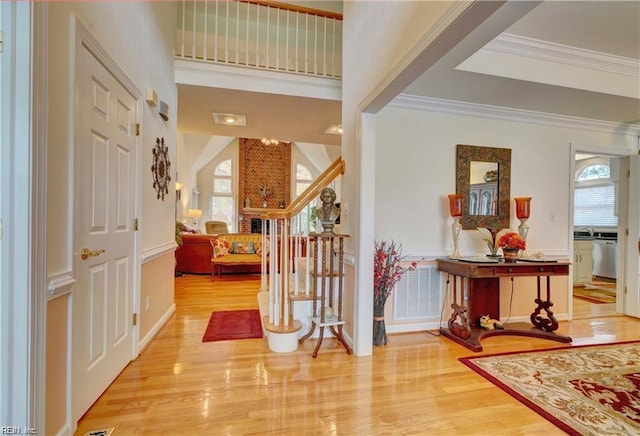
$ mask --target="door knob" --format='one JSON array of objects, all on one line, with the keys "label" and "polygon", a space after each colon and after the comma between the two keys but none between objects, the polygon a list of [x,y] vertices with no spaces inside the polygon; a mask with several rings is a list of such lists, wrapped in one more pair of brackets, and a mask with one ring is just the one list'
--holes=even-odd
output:
[{"label": "door knob", "polygon": [[86,260],[89,257],[96,257],[105,252],[105,249],[101,249],[93,251],[91,251],[87,248],[83,248],[81,251],[81,256],[82,260]]}]

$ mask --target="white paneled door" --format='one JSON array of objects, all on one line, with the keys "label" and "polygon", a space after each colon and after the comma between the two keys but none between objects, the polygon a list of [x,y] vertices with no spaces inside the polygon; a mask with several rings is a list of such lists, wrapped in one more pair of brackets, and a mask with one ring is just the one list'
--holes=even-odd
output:
[{"label": "white paneled door", "polygon": [[75,420],[79,419],[132,359],[132,332],[134,265],[135,163],[136,159],[135,144],[136,100],[103,65],[84,44],[78,43],[76,63],[76,121],[75,184],[77,189],[74,220],[75,224],[74,263],[77,276],[77,284],[73,296],[73,411]]}]

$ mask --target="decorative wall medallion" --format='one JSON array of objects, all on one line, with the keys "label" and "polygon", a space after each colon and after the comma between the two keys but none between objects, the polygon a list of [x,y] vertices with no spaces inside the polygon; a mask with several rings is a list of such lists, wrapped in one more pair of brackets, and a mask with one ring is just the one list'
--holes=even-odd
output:
[{"label": "decorative wall medallion", "polygon": [[154,179],[153,186],[157,192],[157,198],[164,200],[165,194],[168,194],[169,185],[171,178],[169,174],[171,164],[168,157],[168,146],[165,147],[164,138],[157,138],[155,147],[153,150],[153,164],[151,167]]}]

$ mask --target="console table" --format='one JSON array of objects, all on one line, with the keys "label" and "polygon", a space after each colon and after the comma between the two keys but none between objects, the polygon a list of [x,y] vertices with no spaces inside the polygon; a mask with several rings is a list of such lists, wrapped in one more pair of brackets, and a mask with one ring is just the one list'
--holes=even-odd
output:
[{"label": "console table", "polygon": [[[441,328],[442,335],[476,352],[483,351],[479,341],[484,337],[504,334],[526,336],[552,340],[564,343],[570,343],[572,338],[554,333],[558,328],[558,323],[551,309],[553,305],[550,296],[550,276],[568,276],[570,263],[566,261],[556,261],[534,262],[518,261],[514,263],[472,262],[449,259],[437,259],[437,270],[447,273],[447,287],[451,281],[453,302],[450,306],[453,310],[446,328]],[[505,326],[504,330],[482,330],[479,326],[480,315],[488,315],[494,319],[500,319],[500,277],[537,277],[537,296],[534,300],[535,308],[530,317],[532,327],[523,323]],[[541,278],[546,278],[546,296],[541,291]]]}]

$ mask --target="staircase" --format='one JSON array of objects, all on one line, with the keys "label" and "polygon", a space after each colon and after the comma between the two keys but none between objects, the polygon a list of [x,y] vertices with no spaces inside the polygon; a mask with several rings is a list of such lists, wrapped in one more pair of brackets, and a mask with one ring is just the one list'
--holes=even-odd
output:
[{"label": "staircase", "polygon": [[344,173],[344,161],[339,157],[297,198],[286,209],[269,209],[261,208],[245,209],[246,213],[258,215],[262,218],[262,244],[270,249],[262,251],[261,276],[261,289],[258,295],[260,313],[263,320],[263,329],[268,341],[270,350],[276,352],[290,352],[296,350],[303,325],[296,317],[296,301],[308,301],[312,298],[310,276],[314,274],[314,264],[307,255],[313,242],[311,234],[315,231],[311,222],[311,208],[322,190]]}]

